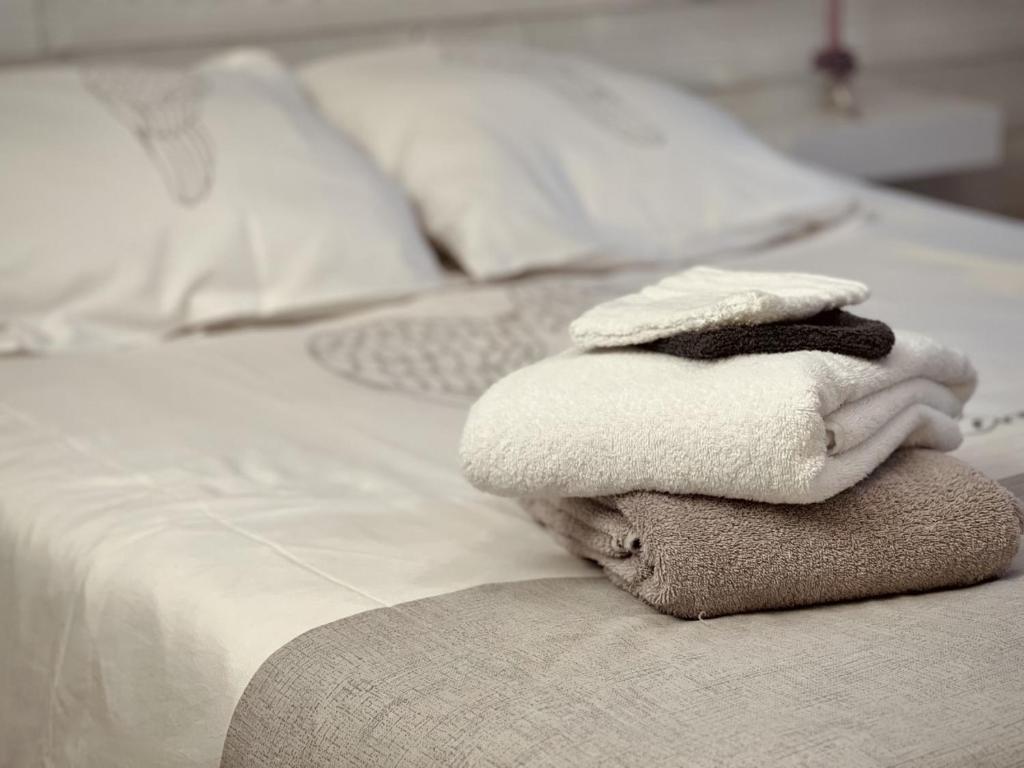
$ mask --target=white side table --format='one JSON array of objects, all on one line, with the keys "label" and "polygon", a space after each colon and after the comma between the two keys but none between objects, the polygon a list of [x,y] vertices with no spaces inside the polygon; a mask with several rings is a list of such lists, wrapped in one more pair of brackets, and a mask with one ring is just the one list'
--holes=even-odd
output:
[{"label": "white side table", "polygon": [[773,145],[798,159],[849,175],[876,180],[903,180],[989,167],[999,163],[1003,154],[1004,115],[998,105],[959,96],[908,89],[862,76],[855,82],[861,114],[851,118],[823,111],[817,82],[809,78],[803,81],[715,95],[714,100],[748,125],[752,130]]}]

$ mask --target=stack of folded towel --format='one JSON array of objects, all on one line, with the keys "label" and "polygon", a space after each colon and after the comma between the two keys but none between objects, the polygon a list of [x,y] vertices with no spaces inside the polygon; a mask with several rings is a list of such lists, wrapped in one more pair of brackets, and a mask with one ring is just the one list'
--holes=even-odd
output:
[{"label": "stack of folded towel", "polygon": [[999,575],[1014,557],[1021,531],[1021,508],[1000,485],[938,451],[952,451],[961,441],[957,420],[977,381],[967,357],[918,334],[894,332],[882,322],[860,318],[841,309],[868,297],[864,284],[820,276],[695,268],[585,312],[569,329],[578,348],[521,369],[494,384],[471,410],[461,447],[465,474],[480,489],[515,498],[570,551],[600,563],[611,580],[661,611],[689,619],[971,584]]}]

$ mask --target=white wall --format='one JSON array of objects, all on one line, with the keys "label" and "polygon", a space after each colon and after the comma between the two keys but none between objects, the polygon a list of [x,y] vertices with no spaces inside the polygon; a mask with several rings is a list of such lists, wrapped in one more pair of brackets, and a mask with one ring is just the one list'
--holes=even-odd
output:
[{"label": "white wall", "polygon": [[[413,34],[480,34],[581,51],[635,68],[667,75],[697,86],[718,87],[802,73],[821,36],[824,0],[0,0],[0,57],[19,60],[35,57],[65,57],[115,53],[143,53],[170,56],[236,42],[269,41],[292,59],[383,38]],[[847,0],[849,36],[866,63],[873,67],[1024,53],[1024,0]]]},{"label": "white wall", "polygon": [[[550,48],[574,50],[639,70],[659,74],[704,90],[752,88],[763,82],[807,77],[809,59],[822,39],[824,0],[0,0],[0,61],[27,62],[43,59],[109,56],[178,61],[196,58],[226,44],[250,42],[270,45],[291,61],[302,60],[323,53],[417,35],[470,35],[516,40]],[[1024,127],[1024,0],[846,0],[848,37],[868,70],[922,87],[946,89],[999,102],[1008,114],[1012,140]]]}]

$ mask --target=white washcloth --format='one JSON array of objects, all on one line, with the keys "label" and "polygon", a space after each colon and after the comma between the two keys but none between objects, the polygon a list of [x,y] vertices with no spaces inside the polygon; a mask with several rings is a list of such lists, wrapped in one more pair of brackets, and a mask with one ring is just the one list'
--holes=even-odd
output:
[{"label": "white washcloth", "polygon": [[493,385],[472,408],[462,438],[461,452],[465,474],[478,488],[506,496],[592,497],[642,490],[730,497],[777,503],[814,503],[829,498],[863,479],[901,445],[953,450],[962,441],[956,419],[976,384],[976,374],[965,355],[917,334],[898,332],[893,352],[883,360],[871,361],[819,351],[733,357],[714,361],[698,361],[639,350],[571,351],[517,371]]},{"label": "white washcloth", "polygon": [[680,333],[736,325],[751,325],[806,318],[826,310],[862,302],[870,295],[867,286],[858,282],[825,276],[797,273],[733,271],[706,267],[694,267],[666,278],[637,292],[601,304],[587,311],[571,324],[570,333],[577,346],[586,349],[640,344]]}]

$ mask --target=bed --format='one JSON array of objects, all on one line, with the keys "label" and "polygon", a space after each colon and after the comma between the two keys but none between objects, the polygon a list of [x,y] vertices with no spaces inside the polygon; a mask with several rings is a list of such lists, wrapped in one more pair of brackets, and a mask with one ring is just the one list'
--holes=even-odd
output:
[{"label": "bed", "polygon": [[[601,265],[471,280],[463,273],[430,273],[417,288],[330,313],[311,300],[311,313],[220,323],[164,341],[114,350],[91,344],[53,354],[0,356],[0,766],[304,766],[696,765],[1019,766],[1024,762],[1024,554],[1004,578],[968,589],[689,622],[662,616],[615,588],[595,567],[564,552],[514,502],[478,492],[462,477],[456,448],[468,407],[502,375],[565,348],[567,323],[593,304],[654,281],[678,265]],[[969,350],[981,380],[961,424],[966,439],[956,454],[1024,498],[1024,225],[843,181],[859,201],[857,212],[815,232],[718,253],[714,263],[726,267],[823,273],[865,281],[874,290],[863,312]],[[65,10],[73,22],[57,31],[84,46],[106,44],[83,18]],[[204,195],[206,180],[165,170],[163,181],[178,196]],[[205,158],[201,135],[189,124],[188,157]],[[394,274],[414,282],[427,273],[408,269]]]},{"label": "bed", "polygon": [[[511,764],[617,763],[636,755],[636,729],[659,728],[654,764],[674,764],[683,745],[695,764],[794,764],[816,752],[850,764],[1014,765],[1024,749],[1019,726],[1024,563],[1003,580],[970,590],[698,623],[670,621],[639,606],[608,617],[607,602],[624,598],[589,567],[559,550],[514,504],[476,492],[461,479],[455,449],[466,407],[496,372],[559,348],[566,314],[651,275],[641,272],[545,276],[476,287],[457,284],[395,306],[310,325],[248,329],[131,351],[3,360],[0,390],[2,506],[3,589],[3,765],[193,765],[224,765]],[[735,259],[748,267],[826,270],[876,284],[872,309],[972,349],[982,377],[959,455],[1022,492],[1024,426],[1019,345],[1024,266],[1014,254],[1023,234],[1018,226],[882,192],[872,193],[873,219]],[[407,345],[409,371],[375,367],[372,340]],[[303,679],[301,660],[327,653],[330,682]],[[485,361],[468,341],[480,339],[509,346]],[[558,731],[548,732],[530,715],[554,707]],[[675,660],[670,674],[653,663],[661,650]],[[497,320],[525,326],[520,337],[502,331]],[[627,710],[608,709],[609,702],[636,696]],[[290,725],[267,742],[273,722]]]}]

